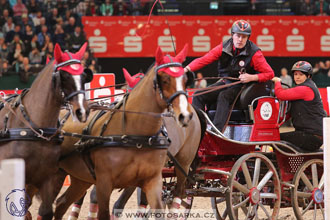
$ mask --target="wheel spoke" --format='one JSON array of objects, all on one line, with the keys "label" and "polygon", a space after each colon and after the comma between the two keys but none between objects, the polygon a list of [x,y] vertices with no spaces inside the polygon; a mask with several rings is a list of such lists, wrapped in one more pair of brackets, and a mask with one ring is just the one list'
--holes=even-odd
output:
[{"label": "wheel spoke", "polygon": [[303,181],[310,191],[313,191],[314,188],[310,181],[304,172],[302,172],[301,177],[302,181]]},{"label": "wheel spoke", "polygon": [[317,204],[314,204],[314,214],[313,212],[314,216],[314,220],[316,220],[317,208]]},{"label": "wheel spoke", "polygon": [[278,198],[277,194],[273,193],[260,193],[260,198],[271,199],[278,199]]},{"label": "wheel spoke", "polygon": [[244,205],[249,201],[249,197],[246,198],[246,199],[239,203],[233,206],[234,211],[235,210],[242,207]]},{"label": "wheel spoke", "polygon": [[251,207],[251,202],[249,205],[247,214],[245,220],[248,220],[250,215]]},{"label": "wheel spoke", "polygon": [[325,218],[324,213],[324,212],[323,208],[321,204],[318,204],[321,212],[323,216],[323,220]]},{"label": "wheel spoke", "polygon": [[241,166],[245,179],[245,180],[247,184],[248,189],[251,189],[252,187],[252,182],[251,178],[246,162],[243,162]]},{"label": "wheel spoke", "polygon": [[248,194],[249,193],[249,189],[247,188],[246,187],[235,180],[234,182],[233,180],[233,186],[241,192],[245,193],[243,194]]},{"label": "wheel spoke", "polygon": [[256,187],[259,180],[260,170],[261,159],[259,158],[257,158],[255,162],[255,165],[253,177],[253,184],[252,182],[253,187]]},{"label": "wheel spoke", "polygon": [[324,176],[323,173],[319,183],[318,188],[321,189],[323,188],[324,184]]},{"label": "wheel spoke", "polygon": [[307,198],[311,198],[312,194],[312,193],[305,192],[297,191],[297,196],[300,197]]},{"label": "wheel spoke", "polygon": [[302,215],[303,215],[309,210],[313,203],[313,200],[311,200],[307,207],[304,209],[303,210]]},{"label": "wheel spoke", "polygon": [[312,175],[313,186],[314,188],[318,187],[318,177],[317,168],[317,164],[315,163],[313,163],[311,167]]},{"label": "wheel spoke", "polygon": [[261,181],[260,182],[257,187],[258,190],[260,191],[265,185],[273,175],[273,172],[272,171],[268,171]]},{"label": "wheel spoke", "polygon": [[268,212],[262,203],[259,203],[259,205],[267,216],[268,219],[270,219],[270,216]]},{"label": "wheel spoke", "polygon": [[227,210],[226,208],[221,217],[222,219],[226,219],[227,215],[228,216]]}]

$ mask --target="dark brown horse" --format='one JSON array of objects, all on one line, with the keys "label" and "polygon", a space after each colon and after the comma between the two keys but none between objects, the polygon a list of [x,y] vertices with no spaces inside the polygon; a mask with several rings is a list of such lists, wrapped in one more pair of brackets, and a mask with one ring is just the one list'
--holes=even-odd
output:
[{"label": "dark brown horse", "polygon": [[[101,134],[109,139],[113,137],[122,137],[123,142],[111,141],[94,145],[90,152],[90,163],[94,166],[95,180],[87,164],[79,153],[73,153],[64,158],[60,163],[61,168],[71,175],[71,184],[65,193],[58,199],[55,214],[55,219],[61,219],[63,215],[71,204],[79,199],[92,184],[96,185],[99,208],[98,219],[109,219],[109,203],[111,192],[116,188],[124,188],[132,186],[140,186],[146,193],[147,199],[152,209],[164,209],[161,198],[162,182],[162,176],[161,172],[166,159],[167,148],[158,148],[154,146],[151,136],[156,136],[155,143],[159,142],[157,136],[161,129],[162,120],[159,116],[167,109],[174,112],[176,123],[186,127],[193,116],[192,109],[187,100],[186,85],[187,78],[181,64],[186,57],[187,46],[176,57],[164,56],[159,47],[156,53],[156,64],[139,84],[133,90],[120,108],[127,112],[108,112],[96,121],[90,133],[93,137]],[[82,123],[77,126],[68,121],[63,128],[66,132],[81,133],[88,123]],[[79,139],[76,138],[64,138],[63,149],[72,147]],[[128,142],[133,142],[133,147],[123,147]],[[148,148],[148,141],[153,146]],[[133,111],[141,113],[128,113]]]},{"label": "dark brown horse", "polygon": [[50,177],[58,171],[58,162],[60,155],[60,139],[57,134],[58,119],[62,104],[66,103],[70,106],[72,114],[81,121],[86,121],[89,110],[84,97],[84,83],[90,81],[92,78],[91,72],[85,73],[80,61],[85,51],[87,43],[75,54],[61,51],[59,45],[55,45],[55,61],[51,61],[42,71],[35,80],[29,90],[25,91],[20,95],[2,103],[3,107],[0,112],[0,128],[1,132],[0,143],[0,161],[9,158],[23,158],[25,161],[25,180],[28,193],[31,199],[35,192],[39,191],[43,205],[40,209],[40,215],[45,219],[52,219],[53,214],[50,208],[54,202],[50,200],[48,195],[50,188]]}]

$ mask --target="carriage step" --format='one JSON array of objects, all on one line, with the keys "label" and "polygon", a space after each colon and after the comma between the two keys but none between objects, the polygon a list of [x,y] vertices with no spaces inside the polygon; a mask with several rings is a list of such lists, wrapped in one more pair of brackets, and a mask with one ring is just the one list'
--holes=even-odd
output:
[{"label": "carriage step", "polygon": [[198,189],[186,189],[186,194],[187,196],[200,197],[224,197],[226,192],[229,189],[226,187],[219,187],[215,188],[211,187],[202,187]]}]

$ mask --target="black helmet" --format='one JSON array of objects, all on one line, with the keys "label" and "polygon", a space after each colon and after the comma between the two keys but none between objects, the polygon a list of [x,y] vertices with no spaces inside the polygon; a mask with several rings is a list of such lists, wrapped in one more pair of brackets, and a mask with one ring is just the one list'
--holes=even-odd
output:
[{"label": "black helmet", "polygon": [[247,21],[243,20],[238,20],[234,22],[231,29],[231,34],[238,33],[250,36],[251,34],[251,26]]},{"label": "black helmet", "polygon": [[294,71],[300,71],[307,75],[307,76],[312,75],[313,69],[312,71],[312,66],[309,62],[305,61],[299,61],[297,62],[293,65],[291,70],[293,74]]}]

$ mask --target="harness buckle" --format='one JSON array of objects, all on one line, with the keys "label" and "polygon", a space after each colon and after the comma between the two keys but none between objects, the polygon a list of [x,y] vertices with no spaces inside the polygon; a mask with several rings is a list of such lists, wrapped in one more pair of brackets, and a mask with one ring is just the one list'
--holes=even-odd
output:
[{"label": "harness buckle", "polygon": [[123,135],[121,138],[121,139],[124,144],[128,143],[128,140],[127,135]]},{"label": "harness buckle", "polygon": [[138,149],[141,149],[143,145],[141,144],[143,143],[137,143],[136,146]]}]

